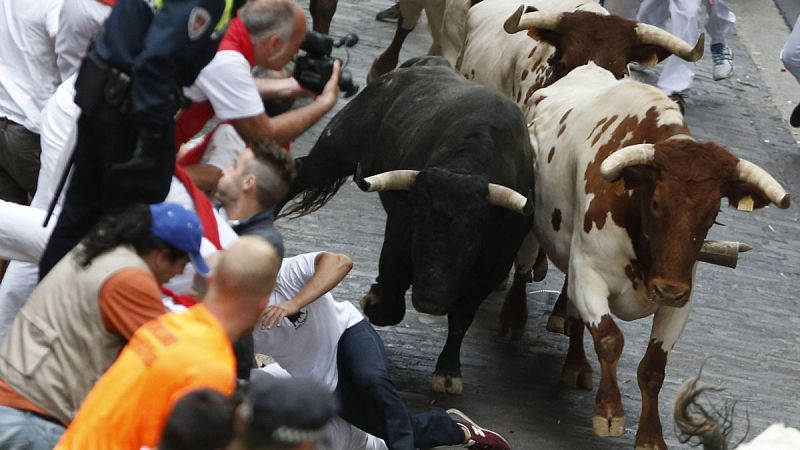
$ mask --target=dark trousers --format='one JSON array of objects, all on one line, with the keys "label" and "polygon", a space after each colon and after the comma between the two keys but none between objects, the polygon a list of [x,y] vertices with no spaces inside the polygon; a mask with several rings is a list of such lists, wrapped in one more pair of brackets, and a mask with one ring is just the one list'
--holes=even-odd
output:
[{"label": "dark trousers", "polygon": [[40,262],[40,279],[89,232],[103,214],[119,210],[152,197],[151,189],[163,193],[162,200],[166,195],[174,168],[175,158],[174,148],[164,155],[164,167],[147,179],[132,180],[112,174],[112,166],[130,161],[136,147],[137,133],[132,118],[121,114],[107,104],[102,104],[93,115],[82,114],[79,118],[72,176],[66,191],[62,210]]},{"label": "dark trousers", "polygon": [[0,117],[0,200],[23,204],[27,204],[36,191],[40,161],[41,150],[40,145],[40,136],[19,125],[4,118]]},{"label": "dark trousers", "polygon": [[342,407],[342,418],[353,425],[384,440],[389,450],[408,450],[418,448],[427,448],[445,445],[458,445],[464,442],[464,431],[442,410],[436,410],[415,414],[409,414],[394,385],[388,372],[387,359],[383,342],[371,325],[365,320],[345,330],[338,344],[338,362],[339,379],[337,391]]}]

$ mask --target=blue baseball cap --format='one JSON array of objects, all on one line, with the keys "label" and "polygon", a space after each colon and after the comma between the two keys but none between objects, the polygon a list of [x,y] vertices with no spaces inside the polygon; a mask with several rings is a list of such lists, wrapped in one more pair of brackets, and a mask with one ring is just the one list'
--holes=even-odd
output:
[{"label": "blue baseball cap", "polygon": [[203,231],[197,215],[177,203],[162,203],[149,205],[152,217],[149,230],[152,234],[172,246],[187,253],[196,271],[203,276],[207,276],[210,270],[206,262],[200,253]]}]

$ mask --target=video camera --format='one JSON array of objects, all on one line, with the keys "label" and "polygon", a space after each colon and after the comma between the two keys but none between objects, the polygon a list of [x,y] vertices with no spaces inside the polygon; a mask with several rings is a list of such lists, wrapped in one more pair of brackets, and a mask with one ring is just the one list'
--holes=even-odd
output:
[{"label": "video camera", "polygon": [[[358,41],[358,34],[350,33],[336,41],[330,36],[309,30],[300,48],[306,53],[296,58],[294,67],[293,76],[303,88],[320,95],[325,85],[332,76],[334,60],[330,55],[334,47],[338,48],[343,46],[347,48],[354,46]],[[359,86],[354,84],[350,71],[342,67],[340,72],[339,89],[345,93],[344,98],[350,97],[358,92]]]}]

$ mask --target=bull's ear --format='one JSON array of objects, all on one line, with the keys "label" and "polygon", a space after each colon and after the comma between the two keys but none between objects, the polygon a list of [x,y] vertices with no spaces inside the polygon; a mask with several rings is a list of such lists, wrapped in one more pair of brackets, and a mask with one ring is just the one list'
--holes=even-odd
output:
[{"label": "bull's ear", "polygon": [[768,205],[770,201],[766,195],[761,190],[749,183],[739,181],[735,181],[730,183],[724,195],[729,200],[729,205],[742,211],[749,212]]},{"label": "bull's ear", "polygon": [[654,67],[665,59],[671,55],[667,50],[659,46],[648,44],[635,44],[631,49],[628,63],[629,62],[636,62],[648,67]]},{"label": "bull's ear", "polygon": [[622,172],[622,177],[626,190],[635,189],[644,186],[651,185],[655,180],[658,175],[658,169],[648,165],[635,165],[624,168]]}]

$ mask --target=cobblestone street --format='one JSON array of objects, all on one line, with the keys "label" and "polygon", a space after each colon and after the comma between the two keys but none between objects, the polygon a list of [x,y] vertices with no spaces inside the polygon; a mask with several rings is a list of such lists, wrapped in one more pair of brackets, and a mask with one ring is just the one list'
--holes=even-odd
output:
[{"label": "cobblestone street", "polygon": [[[385,341],[395,381],[412,408],[457,407],[481,424],[505,434],[514,449],[605,449],[632,448],[638,423],[641,396],[636,379],[637,366],[646,348],[651,321],[617,322],[625,335],[625,348],[617,370],[626,413],[626,433],[618,438],[596,438],[591,427],[595,392],[566,390],[559,386],[560,369],[568,346],[566,337],[546,332],[545,324],[555,296],[549,292],[562,288],[563,276],[553,267],[544,282],[528,284],[529,321],[525,335],[519,342],[497,336],[496,324],[503,293],[496,293],[485,301],[465,340],[462,351],[464,393],[459,396],[436,394],[430,390],[430,377],[447,332],[446,318],[418,314],[407,301],[407,313],[401,325],[378,329]],[[685,378],[695,375],[705,360],[704,381],[728,387],[727,398],[741,399],[735,435],[740,437],[747,427],[744,409],[749,413],[751,438],[775,421],[800,427],[800,246],[798,239],[800,208],[796,204],[786,211],[770,207],[748,214],[729,208],[724,200],[723,209],[708,238],[741,241],[753,245],[753,250],[741,256],[737,270],[701,264],[697,272],[693,311],[685,331],[669,358],[660,407],[665,437],[671,448],[682,448],[672,428],[672,407],[676,390]],[[698,64],[695,86],[687,104],[687,122],[699,140],[712,140],[766,169],[794,195],[800,195],[800,149],[769,95],[741,38],[734,33],[729,42],[736,56],[736,72],[730,80],[713,82],[710,50]],[[337,300],[357,303],[376,277],[385,216],[377,194],[362,193],[349,181],[335,198],[321,210],[299,220],[278,220],[290,255],[319,249],[351,255],[355,269],[333,293]],[[389,0],[341,0],[331,29],[334,36],[356,31],[362,40],[350,51],[348,68],[363,87],[370,63],[390,41],[396,25],[374,21],[375,13],[390,5]],[[400,61],[426,53],[430,39],[423,23],[407,39]],[[326,122],[327,118],[292,146],[295,156],[307,154]],[[600,371],[587,332],[586,350],[595,371],[595,389]],[[655,81],[655,72],[636,75],[647,81]],[[343,50],[334,50],[334,56],[345,57]]]}]

